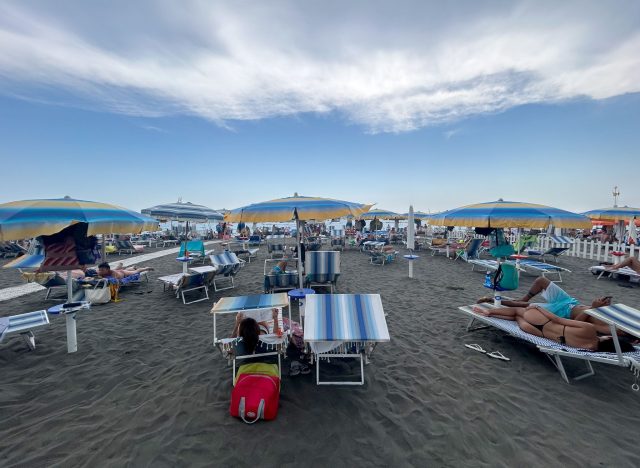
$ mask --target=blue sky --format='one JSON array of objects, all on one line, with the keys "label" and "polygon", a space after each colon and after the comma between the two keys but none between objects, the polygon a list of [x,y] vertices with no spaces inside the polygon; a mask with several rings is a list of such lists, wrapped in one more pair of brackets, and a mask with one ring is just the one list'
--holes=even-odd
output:
[{"label": "blue sky", "polygon": [[640,188],[636,168],[640,143],[640,10],[633,2],[617,1],[617,8],[602,8],[598,2],[568,2],[555,10],[537,2],[483,3],[454,2],[441,9],[424,2],[404,2],[399,11],[376,1],[377,9],[367,9],[365,3],[323,2],[302,10],[296,2],[275,2],[267,8],[248,1],[234,10],[224,3],[186,2],[179,12],[169,1],[152,10],[124,10],[120,3],[62,1],[54,7],[32,2],[7,2],[0,6],[0,159],[16,176],[4,170],[0,202],[26,198],[69,196],[110,202],[136,209],[181,199],[218,208],[227,208],[295,193],[377,203],[382,208],[406,212],[410,203],[418,210],[431,211],[500,198],[536,202],[579,211],[610,205],[613,185],[620,186],[622,205],[640,206]]}]

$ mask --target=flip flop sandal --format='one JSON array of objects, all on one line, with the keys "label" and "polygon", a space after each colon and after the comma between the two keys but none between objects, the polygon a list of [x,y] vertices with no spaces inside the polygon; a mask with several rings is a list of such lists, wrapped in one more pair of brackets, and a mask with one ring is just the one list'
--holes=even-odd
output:
[{"label": "flip flop sandal", "polygon": [[505,356],[500,352],[498,351],[493,351],[495,352],[488,353],[487,356],[496,359],[506,361],[510,361],[510,358],[509,358]]},{"label": "flip flop sandal", "polygon": [[464,346],[468,348],[481,353],[486,354],[486,351],[478,344],[464,344]]}]

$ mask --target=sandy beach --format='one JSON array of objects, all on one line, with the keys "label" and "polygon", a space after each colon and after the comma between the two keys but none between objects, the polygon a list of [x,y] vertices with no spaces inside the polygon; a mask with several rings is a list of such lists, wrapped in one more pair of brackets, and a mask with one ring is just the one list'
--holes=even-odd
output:
[{"label": "sandy beach", "polygon": [[[237,276],[236,289],[211,294],[212,300],[185,306],[169,293],[164,293],[156,277],[180,271],[173,254],[143,263],[154,268],[149,283],[125,291],[120,302],[95,307],[78,318],[78,353],[66,353],[64,319],[52,315],[50,327],[36,332],[37,349],[31,353],[20,338],[11,338],[0,345],[0,421],[0,457],[2,466],[288,466],[301,463],[312,466],[516,466],[637,466],[637,436],[640,395],[630,389],[634,379],[628,369],[595,364],[596,376],[567,385],[552,365],[537,349],[491,329],[466,333],[466,318],[456,309],[486,294],[481,273],[471,271],[470,265],[423,253],[415,265],[415,279],[409,280],[405,260],[381,267],[369,264],[368,257],[356,251],[343,251],[338,293],[381,293],[392,341],[377,348],[367,369],[364,387],[317,387],[314,375],[283,377],[279,414],[275,421],[248,426],[228,415],[232,372],[212,343],[210,307],[219,297],[261,293],[266,246],[261,248],[258,260],[250,262]],[[640,286],[621,287],[621,281],[598,280],[586,270],[593,262],[562,257],[559,262],[570,270],[561,286],[584,302],[601,295],[614,295],[614,302],[640,306]],[[0,303],[0,317],[50,307],[42,291]],[[465,348],[463,343],[478,343],[488,350],[500,350],[511,362],[494,360]],[[0,270],[3,287],[21,284],[17,271]],[[523,295],[535,277],[523,275],[517,295]],[[327,364],[328,372],[351,372],[345,364]],[[567,363],[569,372],[580,370],[575,364]]]}]

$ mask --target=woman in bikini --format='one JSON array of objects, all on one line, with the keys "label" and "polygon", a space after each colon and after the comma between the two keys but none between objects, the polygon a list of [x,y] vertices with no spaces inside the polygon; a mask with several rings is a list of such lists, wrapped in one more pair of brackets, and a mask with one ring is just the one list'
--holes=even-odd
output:
[{"label": "woman in bikini", "polygon": [[[560,318],[541,307],[535,304],[525,308],[521,307],[504,307],[493,309],[487,309],[479,307],[473,307],[473,311],[482,315],[507,320],[516,321],[520,329],[527,333],[552,340],[573,347],[596,351],[615,352],[614,342],[610,336],[598,336],[596,328],[593,324],[581,321]],[[628,342],[620,341],[622,352],[633,351],[633,346]]]}]

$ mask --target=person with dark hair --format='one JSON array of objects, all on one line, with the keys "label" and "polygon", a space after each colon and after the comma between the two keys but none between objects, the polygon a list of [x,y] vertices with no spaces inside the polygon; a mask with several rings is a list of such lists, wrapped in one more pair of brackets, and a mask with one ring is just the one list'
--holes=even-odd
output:
[{"label": "person with dark hair", "polygon": [[130,268],[125,268],[121,266],[116,268],[112,270],[108,262],[104,262],[98,265],[98,273],[101,278],[110,277],[117,279],[122,279],[126,277],[132,276],[139,273],[149,271],[153,271],[153,268],[148,267],[142,268],[138,268],[134,267]]},{"label": "person with dark hair", "polygon": [[[561,318],[538,305],[531,305],[527,307],[504,307],[493,309],[487,309],[477,306],[473,307],[473,311],[482,315],[507,320],[516,321],[520,329],[527,333],[540,337],[546,338],[568,346],[601,352],[616,352],[612,336],[599,336],[596,327],[591,323]],[[626,352],[634,351],[633,345],[625,340],[619,340],[621,351]]]},{"label": "person with dark hair", "polygon": [[[236,342],[236,356],[242,356],[269,352],[266,347],[259,339],[259,335],[271,333],[267,322],[257,322],[254,318],[247,317],[242,313],[236,314],[236,321],[232,336],[239,338]],[[280,327],[278,321],[278,309],[272,309],[273,327],[273,333],[277,334],[281,333]]]}]

